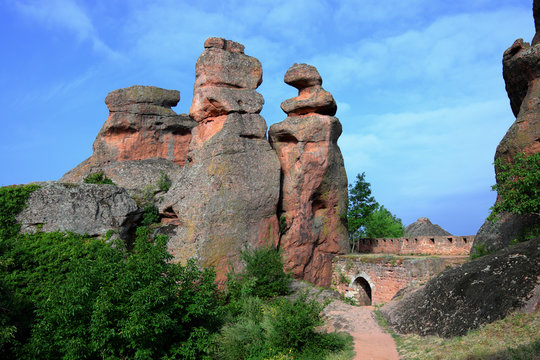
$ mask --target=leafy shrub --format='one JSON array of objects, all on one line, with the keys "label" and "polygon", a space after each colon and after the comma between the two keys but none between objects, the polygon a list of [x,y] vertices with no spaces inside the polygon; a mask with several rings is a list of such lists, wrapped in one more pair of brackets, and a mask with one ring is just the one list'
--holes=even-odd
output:
[{"label": "leafy shrub", "polygon": [[291,279],[290,275],[284,272],[280,251],[272,247],[264,247],[256,249],[242,251],[242,258],[245,264],[244,270],[238,274],[230,271],[227,275],[227,290],[230,296],[234,299],[238,299],[247,296],[255,296],[265,298],[289,294],[288,285]]},{"label": "leafy shrub", "polygon": [[18,233],[20,229],[20,225],[16,221],[15,217],[25,206],[27,200],[31,193],[40,187],[37,185],[27,185],[23,186],[18,186],[0,187],[0,240],[4,240],[12,237]]},{"label": "leafy shrub", "polygon": [[302,294],[295,301],[280,297],[274,301],[266,302],[260,298],[252,297],[245,298],[241,305],[241,309],[238,315],[234,320],[224,325],[216,339],[216,349],[215,358],[228,360],[247,359],[323,359],[327,353],[341,350],[352,343],[351,338],[344,335],[320,333],[314,329],[324,322],[320,314],[325,305],[319,303],[312,299],[308,299],[307,295]]},{"label": "leafy shrub", "polygon": [[492,211],[488,218],[488,220],[496,221],[496,215],[502,212],[508,212],[518,214],[538,214],[540,211],[540,152],[529,156],[519,152],[514,158],[512,163],[503,162],[501,159],[497,159],[494,164],[497,171],[497,184],[492,186],[492,190],[497,191],[499,199],[491,209]]},{"label": "leafy shrub", "polygon": [[188,359],[205,359],[208,355],[211,334],[217,331],[220,325],[221,305],[213,271],[199,269],[193,260],[185,266],[170,263],[171,255],[167,253],[167,238],[160,236],[152,239],[149,228],[138,228],[133,251],[128,252],[123,242],[117,242],[112,246],[104,241],[71,234],[47,233],[19,236],[12,244],[9,253],[10,264],[0,278],[17,297],[28,300],[23,307],[10,308],[11,313],[16,312],[17,328],[15,346],[0,353],[5,358],[18,357],[37,358],[158,358],[173,356]]},{"label": "leafy shrub", "polygon": [[161,191],[166,192],[169,190],[172,184],[172,182],[168,175],[164,172],[161,172],[160,177],[160,178],[158,181],[158,187]]},{"label": "leafy shrub", "polygon": [[95,184],[106,184],[115,185],[113,181],[105,176],[102,170],[101,172],[94,173],[89,175],[82,180],[86,183]]},{"label": "leafy shrub", "polygon": [[159,212],[158,208],[154,205],[150,203],[144,207],[143,212],[143,218],[141,224],[141,225],[146,226],[156,223],[160,221]]}]

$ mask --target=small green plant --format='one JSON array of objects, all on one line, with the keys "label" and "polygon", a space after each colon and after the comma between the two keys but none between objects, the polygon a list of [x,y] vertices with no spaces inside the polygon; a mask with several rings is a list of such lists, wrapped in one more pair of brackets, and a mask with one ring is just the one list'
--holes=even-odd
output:
[{"label": "small green plant", "polygon": [[158,181],[158,187],[161,191],[166,192],[169,190],[172,184],[172,182],[168,175],[164,172],[162,171],[160,175],[160,179]]},{"label": "small green plant", "polygon": [[147,185],[142,188],[142,189],[138,190],[136,194],[133,195],[133,198],[139,208],[143,208],[147,206],[149,204],[153,202],[154,194],[155,196],[156,188],[151,185]]},{"label": "small green plant", "polygon": [[489,254],[493,251],[491,251],[487,248],[486,244],[481,244],[473,246],[473,250],[471,252],[471,259],[475,259]]},{"label": "small green plant", "polygon": [[154,205],[150,203],[149,203],[144,207],[143,214],[143,218],[141,222],[141,225],[146,226],[156,223],[158,223],[160,220],[158,208]]},{"label": "small green plant", "polygon": [[283,215],[281,215],[279,219],[279,226],[280,234],[284,234],[287,228],[287,220],[285,216]]},{"label": "small green plant", "polygon": [[115,185],[113,181],[105,176],[102,170],[101,172],[94,173],[89,175],[83,179],[84,183],[95,184],[106,184]]}]

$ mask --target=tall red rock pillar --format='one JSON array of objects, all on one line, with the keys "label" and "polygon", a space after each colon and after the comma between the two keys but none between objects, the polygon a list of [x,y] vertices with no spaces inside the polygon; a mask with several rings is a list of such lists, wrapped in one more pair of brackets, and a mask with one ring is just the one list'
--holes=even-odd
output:
[{"label": "tall red rock pillar", "polygon": [[280,247],[283,251],[286,268],[292,271],[295,276],[322,286],[329,286],[331,282],[331,264],[333,256],[346,252],[348,235],[344,217],[346,212],[347,196],[347,179],[342,155],[336,142],[342,131],[341,124],[335,116],[337,107],[332,95],[322,88],[322,80],[316,68],[305,64],[294,64],[285,75],[285,82],[299,90],[299,96],[282,102],[281,107],[288,116],[285,120],[270,127],[269,136],[270,142],[278,155],[282,170],[281,199],[279,211],[281,230]]},{"label": "tall red rock pillar", "polygon": [[205,43],[205,49],[196,64],[196,75],[193,100],[189,114],[198,123],[193,132],[188,154],[188,162],[178,174],[161,207],[162,212],[178,216],[178,226],[169,241],[169,249],[178,262],[192,257],[197,258],[202,266],[215,266],[218,282],[224,280],[228,267],[238,265],[240,251],[246,247],[251,248],[266,244],[276,244],[278,239],[278,226],[276,214],[279,192],[280,172],[278,159],[266,138],[266,123],[260,112],[264,102],[263,98],[255,89],[262,83],[262,68],[259,60],[244,54],[244,45],[219,38],[208,38]]}]

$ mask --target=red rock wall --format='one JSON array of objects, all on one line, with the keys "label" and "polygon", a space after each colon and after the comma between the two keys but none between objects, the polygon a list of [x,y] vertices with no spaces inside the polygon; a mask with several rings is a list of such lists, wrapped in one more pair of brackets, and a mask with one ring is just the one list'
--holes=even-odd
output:
[{"label": "red rock wall", "polygon": [[358,239],[356,248],[358,253],[379,253],[409,255],[440,255],[463,256],[468,256],[474,240],[475,236],[415,236],[417,237],[395,238]]}]

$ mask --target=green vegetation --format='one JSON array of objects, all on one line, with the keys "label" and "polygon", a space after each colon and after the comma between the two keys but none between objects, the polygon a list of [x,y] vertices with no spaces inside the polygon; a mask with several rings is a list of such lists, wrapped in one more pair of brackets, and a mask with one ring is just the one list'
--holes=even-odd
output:
[{"label": "green vegetation", "polygon": [[172,182],[168,175],[164,172],[162,171],[160,175],[160,179],[158,181],[158,187],[161,191],[166,192],[169,190],[172,184]]},{"label": "green vegetation", "polygon": [[379,237],[402,237],[404,234],[404,229],[401,220],[394,215],[383,206],[377,203],[371,193],[370,184],[365,179],[365,173],[357,175],[355,185],[349,185],[349,198],[347,210],[347,220],[350,240],[354,249],[355,240],[359,238],[371,237],[375,238]]},{"label": "green vegetation", "polygon": [[0,358],[101,359],[323,359],[351,359],[351,338],[343,334],[323,334],[314,329],[323,322],[320,312],[324,306],[303,294],[295,300],[274,296],[287,294],[289,276],[283,272],[283,265],[279,252],[271,248],[246,251],[242,254],[245,265],[243,272],[229,274],[228,289],[223,293],[216,288],[214,270],[199,268],[192,260],[183,265],[170,263],[172,257],[167,251],[167,237],[153,235],[148,227],[138,227],[134,244],[128,248],[122,240],[109,241],[110,233],[103,239],[90,238],[82,235],[59,233],[18,234],[19,227],[14,216],[23,208],[28,195],[38,187],[0,188],[0,333]]},{"label": "green vegetation", "polygon": [[524,360],[540,358],[540,312],[528,313],[515,312],[505,318],[471,331],[463,336],[451,338],[442,338],[435,336],[422,337],[417,335],[397,335],[388,328],[385,319],[376,310],[378,323],[387,328],[394,338],[400,355],[403,359],[428,360],[447,360],[497,359]]},{"label": "green vegetation", "polygon": [[89,175],[82,180],[86,183],[95,184],[106,184],[115,185],[113,181],[105,176],[102,170],[101,172],[94,173]]},{"label": "green vegetation", "polygon": [[491,209],[492,211],[488,219],[494,221],[496,220],[496,215],[504,212],[508,212],[518,214],[540,214],[540,153],[527,156],[522,153],[517,154],[512,163],[503,162],[501,159],[497,159],[494,164],[497,171],[497,184],[492,186],[492,190],[497,191],[499,199]]},{"label": "green vegetation", "polygon": [[156,223],[160,222],[159,212],[158,208],[154,205],[151,203],[149,203],[144,207],[143,212],[143,218],[141,222],[141,225],[146,226]]}]

